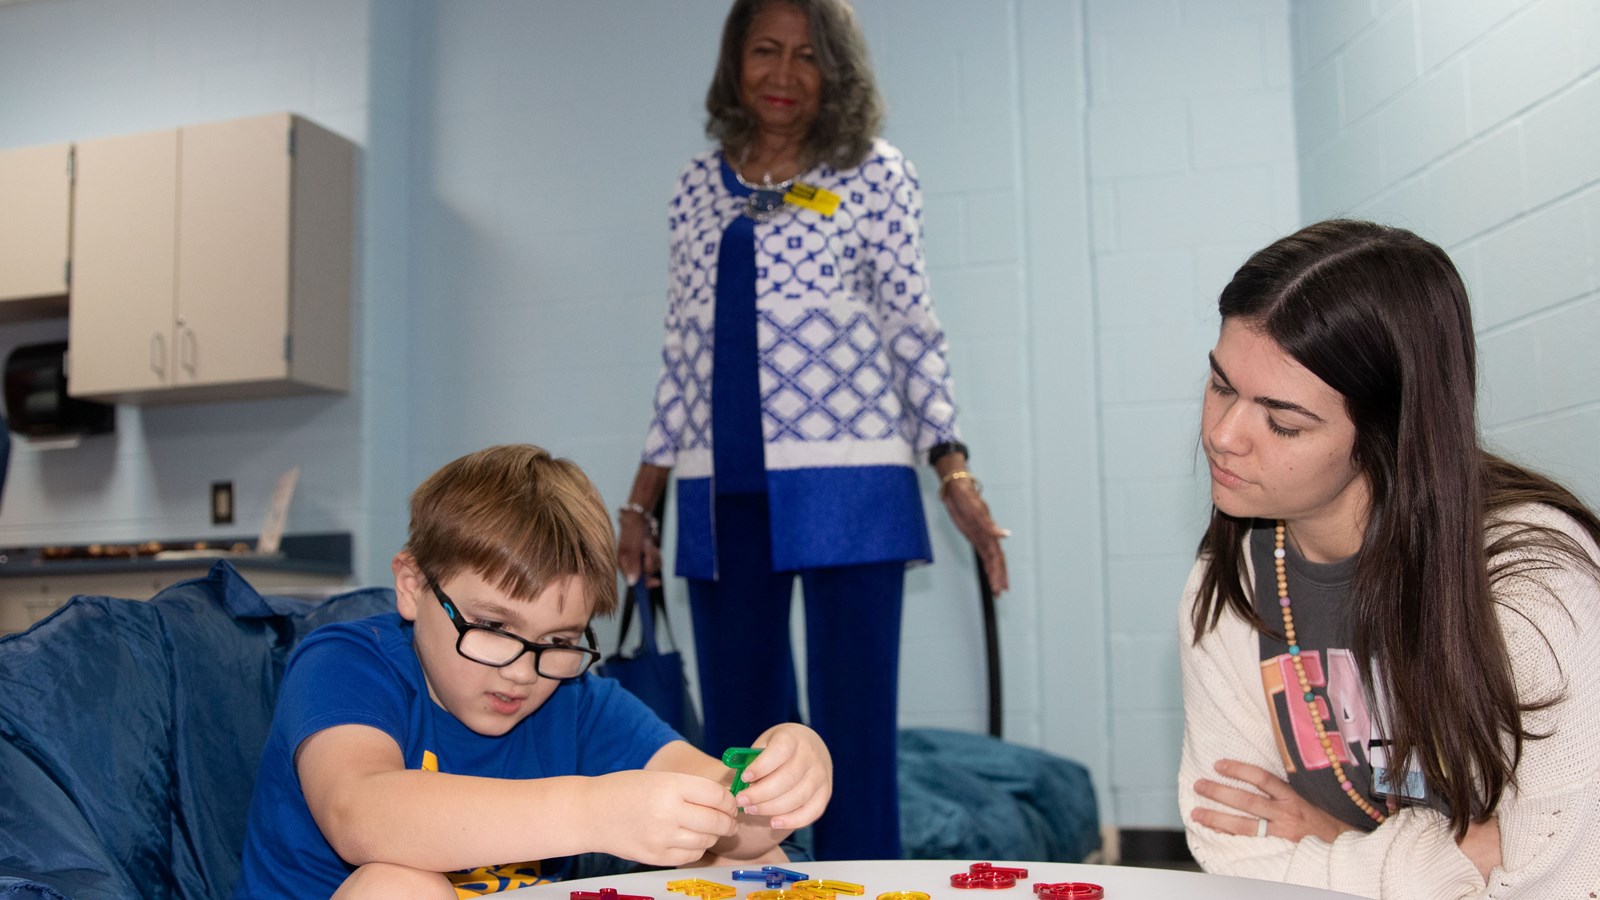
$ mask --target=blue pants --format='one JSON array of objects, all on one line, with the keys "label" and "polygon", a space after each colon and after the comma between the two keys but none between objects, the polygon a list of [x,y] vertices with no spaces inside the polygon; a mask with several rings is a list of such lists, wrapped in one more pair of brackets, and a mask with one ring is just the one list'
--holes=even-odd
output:
[{"label": "blue pants", "polygon": [[714,757],[730,746],[746,746],[772,724],[799,720],[798,692],[790,641],[790,604],[795,574],[800,576],[805,606],[808,710],[812,727],[829,747],[834,763],[833,795],[827,813],[812,827],[816,859],[898,859],[901,853],[896,772],[897,684],[905,563],[892,562],[773,573],[766,494],[718,495],[715,508],[718,581],[688,580],[705,728],[705,747]]}]

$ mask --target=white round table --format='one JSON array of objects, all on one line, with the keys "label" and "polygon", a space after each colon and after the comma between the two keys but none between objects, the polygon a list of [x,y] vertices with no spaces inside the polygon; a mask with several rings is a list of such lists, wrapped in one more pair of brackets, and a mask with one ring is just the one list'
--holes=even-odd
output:
[{"label": "white round table", "polygon": [[[942,900],[1034,900],[1034,883],[1089,882],[1103,886],[1105,900],[1349,900],[1350,894],[1265,881],[1165,869],[1056,863],[1011,862],[988,860],[995,866],[1027,868],[1028,876],[1007,889],[960,889],[951,886],[951,875],[968,872],[973,860],[890,860],[793,863],[782,867],[816,878],[863,885],[863,900],[873,900],[880,894],[898,891],[919,891]],[[654,871],[578,880],[509,891],[499,896],[524,900],[567,900],[573,891],[597,892],[606,887],[625,895],[647,896],[660,900],[687,900],[686,894],[667,891],[667,882],[696,878],[736,887],[738,899],[766,887],[762,882],[732,880],[730,867]]]}]

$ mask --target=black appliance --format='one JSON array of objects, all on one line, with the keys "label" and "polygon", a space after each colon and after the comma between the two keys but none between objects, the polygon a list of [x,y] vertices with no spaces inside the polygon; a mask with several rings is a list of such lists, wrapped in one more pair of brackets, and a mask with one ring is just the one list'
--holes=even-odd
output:
[{"label": "black appliance", "polygon": [[30,438],[49,438],[108,433],[114,428],[116,406],[67,396],[66,341],[16,347],[6,359],[4,378],[4,398],[11,432]]}]

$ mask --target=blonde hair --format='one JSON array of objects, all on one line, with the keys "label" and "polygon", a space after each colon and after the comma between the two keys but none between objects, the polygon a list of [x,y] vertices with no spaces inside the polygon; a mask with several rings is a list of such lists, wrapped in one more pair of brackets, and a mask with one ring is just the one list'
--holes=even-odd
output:
[{"label": "blonde hair", "polygon": [[515,598],[533,599],[555,580],[577,575],[595,614],[608,615],[616,609],[615,548],[610,520],[598,490],[574,462],[553,457],[541,448],[526,444],[493,446],[459,458],[440,468],[412,493],[410,531],[405,549],[429,577],[445,581],[464,570],[470,570]]}]

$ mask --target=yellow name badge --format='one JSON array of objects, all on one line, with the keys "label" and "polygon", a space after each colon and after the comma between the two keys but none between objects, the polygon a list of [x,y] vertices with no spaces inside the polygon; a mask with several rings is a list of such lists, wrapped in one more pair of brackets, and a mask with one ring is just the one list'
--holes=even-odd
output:
[{"label": "yellow name badge", "polygon": [[825,217],[831,217],[837,209],[841,201],[839,196],[827,190],[796,181],[783,197],[784,202],[814,211]]}]

